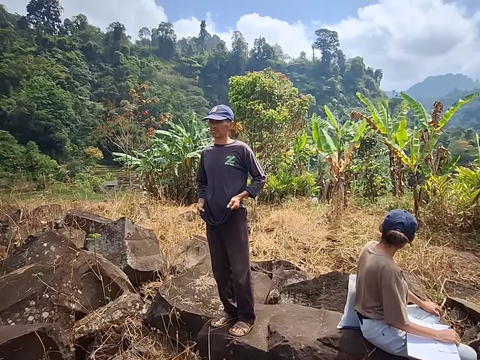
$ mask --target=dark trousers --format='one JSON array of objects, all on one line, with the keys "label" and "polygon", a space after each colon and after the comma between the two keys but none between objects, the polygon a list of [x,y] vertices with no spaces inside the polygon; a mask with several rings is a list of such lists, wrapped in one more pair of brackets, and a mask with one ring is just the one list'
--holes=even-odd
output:
[{"label": "dark trousers", "polygon": [[207,237],[210,251],[213,274],[217,284],[219,295],[225,311],[229,315],[238,317],[238,320],[253,324],[255,320],[253,290],[251,280],[248,234],[245,208],[234,209],[226,222],[220,225],[214,226],[207,224]]}]

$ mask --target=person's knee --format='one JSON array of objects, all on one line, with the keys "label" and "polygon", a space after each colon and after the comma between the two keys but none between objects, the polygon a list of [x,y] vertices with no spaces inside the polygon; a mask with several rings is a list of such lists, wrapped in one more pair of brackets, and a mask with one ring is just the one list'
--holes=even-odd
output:
[{"label": "person's knee", "polygon": [[461,344],[458,348],[459,356],[461,360],[477,360],[477,354],[475,350],[469,346],[467,345]]},{"label": "person's knee", "polygon": [[233,283],[237,286],[243,286],[247,283],[250,278],[250,274],[249,263],[245,263],[247,264],[237,264],[234,266],[232,266],[232,277]]}]

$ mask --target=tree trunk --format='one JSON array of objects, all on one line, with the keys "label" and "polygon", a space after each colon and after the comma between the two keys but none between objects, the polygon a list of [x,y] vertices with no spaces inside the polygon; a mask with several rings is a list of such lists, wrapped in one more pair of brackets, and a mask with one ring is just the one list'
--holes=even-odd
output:
[{"label": "tree trunk", "polygon": [[414,204],[414,213],[416,218],[418,219],[419,217],[419,205],[420,201],[419,197],[418,184],[417,174],[414,174],[413,192]]},{"label": "tree trunk", "polygon": [[325,186],[324,175],[321,167],[319,167],[317,179],[317,183],[319,190],[318,195],[318,199],[320,200],[322,199],[322,195],[324,191]]},{"label": "tree trunk", "polygon": [[394,197],[399,195],[399,190],[397,174],[397,165],[396,156],[392,148],[389,151],[390,171],[390,175],[393,187],[393,193]]},{"label": "tree trunk", "polygon": [[345,208],[345,180],[343,176],[342,176],[337,180],[332,180],[332,186],[333,192],[332,197],[334,206],[334,210],[337,215],[342,214]]}]

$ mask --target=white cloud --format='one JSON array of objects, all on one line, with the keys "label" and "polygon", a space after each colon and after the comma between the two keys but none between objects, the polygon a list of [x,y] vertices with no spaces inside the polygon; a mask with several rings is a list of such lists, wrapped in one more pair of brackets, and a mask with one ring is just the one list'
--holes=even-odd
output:
[{"label": "white cloud", "polygon": [[476,14],[468,14],[458,4],[441,0],[380,0],[379,4],[369,6],[359,9],[357,16],[342,21],[337,25],[327,26],[339,32],[342,49],[350,56],[362,56],[368,65],[377,68],[382,68],[384,72],[384,88],[403,90],[428,76],[452,72],[461,72],[474,75],[480,73],[480,37],[480,11]]},{"label": "white cloud", "polygon": [[310,54],[313,39],[305,25],[301,22],[290,24],[288,22],[266,16],[263,17],[255,13],[242,16],[237,23],[237,28],[244,36],[251,47],[255,39],[261,36],[265,37],[266,41],[272,45],[278,43],[286,53],[297,58],[302,50]]},{"label": "white cloud", "polygon": [[[117,21],[124,24],[129,35],[136,38],[139,30],[143,27],[153,28],[158,26],[161,21],[166,21],[167,17],[164,10],[161,6],[156,5],[155,0],[102,0],[61,0],[60,2],[64,10],[63,17],[68,18],[75,16],[81,13],[87,16],[90,23],[105,30],[110,23]],[[3,0],[2,2],[10,12],[15,12],[21,14],[25,14],[27,5],[30,0]]]},{"label": "white cloud", "polygon": [[[242,33],[249,45],[249,48],[253,46],[254,40],[261,36],[265,37],[266,41],[272,45],[278,43],[286,53],[292,56],[298,56],[302,50],[309,52],[314,38],[309,38],[308,29],[300,22],[293,24],[277,19],[272,18],[268,16],[264,17],[255,13],[251,14],[243,15],[238,21],[235,28]],[[201,20],[193,17],[189,19],[181,19],[173,23],[178,38],[193,36],[198,36]],[[212,34],[216,34],[230,46],[233,30],[224,32],[218,31],[216,24],[210,13],[207,13],[205,18],[207,25],[207,31]]]},{"label": "white cloud", "polygon": [[[178,40],[184,37],[187,38],[193,36],[198,36],[200,29],[201,20],[197,19],[198,18],[192,16],[191,18],[187,19],[182,19],[175,22],[173,24]],[[223,32],[216,30],[216,25],[210,13],[207,13],[205,19],[207,25],[206,29],[211,35],[215,34],[225,41],[228,46],[231,42],[232,31]]]}]

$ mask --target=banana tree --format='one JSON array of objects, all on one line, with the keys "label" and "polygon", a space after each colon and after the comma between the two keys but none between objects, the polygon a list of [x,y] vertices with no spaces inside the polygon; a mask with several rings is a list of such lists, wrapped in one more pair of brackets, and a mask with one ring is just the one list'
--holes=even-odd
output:
[{"label": "banana tree", "polygon": [[[442,133],[442,129],[446,126],[456,112],[464,105],[480,96],[480,93],[474,93],[466,96],[455,103],[444,113],[443,106],[440,102],[435,101],[431,116],[420,102],[415,100],[407,94],[402,92],[401,95],[410,108],[414,111],[416,122],[411,129],[407,129],[407,136],[403,144],[390,143],[399,158],[407,167],[413,176],[414,211],[416,216],[419,216],[419,176],[421,172],[426,178],[432,173],[431,164],[437,162],[432,160],[432,153],[439,153],[435,148]],[[406,146],[402,147],[402,144]]]},{"label": "banana tree", "polygon": [[337,214],[341,212],[346,205],[346,193],[345,189],[346,185],[346,172],[356,150],[360,146],[360,141],[367,125],[365,121],[360,124],[354,122],[348,121],[341,125],[327,106],[323,106],[327,119],[319,119],[315,113],[312,117],[312,138],[318,153],[326,161],[329,166],[329,170],[333,187],[333,198]]},{"label": "banana tree", "polygon": [[169,123],[168,130],[157,130],[147,150],[135,153],[135,157],[120,153],[114,153],[116,160],[123,163],[127,162],[132,163],[136,170],[142,174],[146,190],[155,197],[161,197],[161,189],[166,190],[167,195],[178,201],[192,202],[195,198],[195,173],[200,157],[201,151],[209,142],[208,129],[204,126],[192,115],[188,122],[179,124]]},{"label": "banana tree", "polygon": [[396,116],[392,118],[388,100],[383,103],[379,102],[376,107],[372,101],[367,98],[360,93],[355,94],[367,108],[370,114],[370,118],[354,110],[351,114],[351,119],[358,119],[363,120],[376,132],[381,135],[385,145],[389,148],[390,176],[393,187],[393,195],[398,196],[403,195],[405,186],[405,181],[402,162],[397,155],[392,144],[396,144],[403,149],[407,140],[407,114],[410,108],[405,101],[402,102],[400,110]]}]

